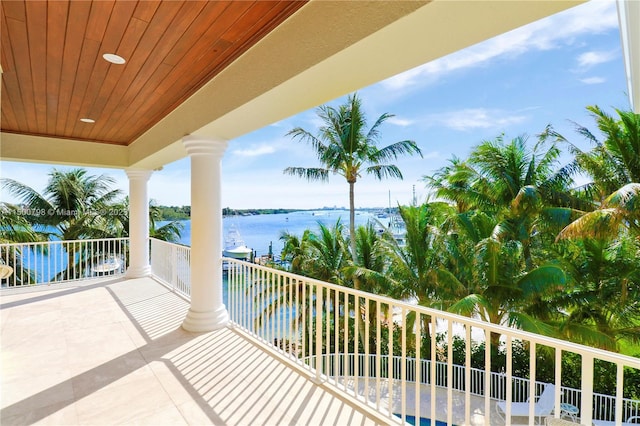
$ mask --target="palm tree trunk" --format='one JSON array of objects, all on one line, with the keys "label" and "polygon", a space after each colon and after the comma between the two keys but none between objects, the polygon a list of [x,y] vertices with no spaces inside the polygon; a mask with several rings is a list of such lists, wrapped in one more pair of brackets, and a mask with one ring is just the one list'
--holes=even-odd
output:
[{"label": "palm tree trunk", "polygon": [[66,247],[67,253],[67,263],[66,276],[65,278],[69,280],[79,278],[75,276],[77,271],[75,268],[76,246],[76,242],[72,243],[67,243]]},{"label": "palm tree trunk", "polygon": [[[357,261],[356,249],[355,226],[355,213],[354,190],[354,186],[355,182],[349,182],[349,192],[350,214],[349,232],[350,234],[350,245],[352,258],[355,264]],[[357,289],[359,289],[359,284],[356,279],[353,286]]]}]

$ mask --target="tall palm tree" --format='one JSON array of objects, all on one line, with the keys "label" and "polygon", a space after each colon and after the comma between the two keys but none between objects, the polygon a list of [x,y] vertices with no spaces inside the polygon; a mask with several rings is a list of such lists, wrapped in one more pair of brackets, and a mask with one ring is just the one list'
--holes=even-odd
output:
[{"label": "tall palm tree", "polygon": [[[112,236],[109,222],[104,213],[109,211],[109,207],[120,194],[120,190],[111,188],[115,182],[111,177],[104,175],[94,176],[88,175],[86,169],[77,168],[67,171],[61,171],[54,168],[49,174],[49,180],[42,194],[26,185],[8,178],[2,179],[2,187],[6,189],[13,195],[19,198],[29,211],[43,213],[26,217],[31,223],[54,228],[53,234],[61,240],[74,240],[90,238],[104,238]],[[67,247],[68,258],[67,269],[61,273],[67,278],[77,278],[74,274],[79,273],[81,268],[74,268],[77,261],[81,261],[83,255],[81,245],[72,244]]]},{"label": "tall palm tree", "polygon": [[592,181],[581,188],[586,193],[601,202],[610,194],[627,184],[633,182],[640,182],[640,115],[631,111],[623,111],[616,109],[618,119],[606,113],[597,106],[588,106],[587,109],[595,119],[597,126],[604,136],[604,140],[600,141],[593,133],[583,126],[577,125],[577,131],[595,146],[589,151],[583,151],[569,142],[570,150],[575,158],[573,165],[574,171],[582,171],[591,177]]},{"label": "tall palm tree", "polygon": [[393,143],[378,149],[377,144],[381,137],[380,126],[393,115],[386,113],[381,115],[367,131],[367,121],[357,94],[349,96],[346,103],[336,108],[325,105],[319,107],[316,112],[323,123],[317,135],[299,127],[293,129],[286,134],[311,145],[321,165],[313,168],[301,167],[289,167],[284,170],[285,174],[296,176],[312,181],[327,181],[330,174],[337,174],[344,177],[349,185],[349,198],[350,218],[349,227],[351,256],[356,257],[355,212],[354,186],[363,173],[369,174],[380,180],[389,177],[402,179],[402,173],[398,167],[387,162],[397,159],[400,155],[422,154],[416,143],[410,140],[405,140]]}]

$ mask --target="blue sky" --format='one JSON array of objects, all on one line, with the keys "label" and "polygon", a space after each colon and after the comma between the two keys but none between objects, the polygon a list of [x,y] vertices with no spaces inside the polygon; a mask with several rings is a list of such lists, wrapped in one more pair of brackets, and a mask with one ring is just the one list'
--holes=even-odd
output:
[{"label": "blue sky", "polygon": [[[425,157],[402,158],[395,162],[404,173],[404,180],[386,180],[381,182],[365,175],[356,185],[356,207],[388,206],[390,192],[392,205],[410,203],[414,184],[418,202],[429,196],[421,179],[446,164],[452,156],[466,157],[474,145],[502,134],[508,139],[527,134],[532,143],[548,123],[575,144],[586,150],[590,147],[574,130],[574,121],[598,133],[585,107],[594,104],[613,114],[613,108],[629,110],[615,1],[593,0],[587,3],[460,51],[358,91],[371,124],[384,112],[395,114],[381,129],[383,145],[406,139],[417,141]],[[281,173],[288,166],[316,167],[315,157],[308,147],[285,136],[292,128],[300,126],[314,133],[319,123],[314,110],[310,110],[231,141],[223,159],[223,205],[232,208],[311,208],[348,205],[348,186],[341,176],[331,176],[329,183],[309,182]],[[165,205],[189,205],[189,159],[185,158],[170,164],[152,175],[149,184],[150,197]],[[44,187],[52,165],[0,162],[1,176],[13,178],[40,190]],[[105,173],[114,177],[126,195],[128,185],[124,171],[109,169],[90,169],[93,174]],[[0,197],[2,201],[16,202],[4,192]],[[336,106],[345,101],[344,96],[329,103]]]}]

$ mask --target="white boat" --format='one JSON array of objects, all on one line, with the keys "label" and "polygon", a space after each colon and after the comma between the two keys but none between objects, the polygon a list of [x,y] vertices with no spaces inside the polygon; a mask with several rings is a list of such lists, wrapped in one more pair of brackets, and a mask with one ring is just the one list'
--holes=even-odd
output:
[{"label": "white boat", "polygon": [[238,259],[249,259],[253,251],[252,249],[247,247],[238,230],[235,225],[231,224],[225,238],[225,243],[223,252],[223,256]]},{"label": "white boat", "polygon": [[389,230],[399,246],[403,248],[406,244],[406,228],[404,222],[399,214],[393,214],[390,218],[389,226]]}]

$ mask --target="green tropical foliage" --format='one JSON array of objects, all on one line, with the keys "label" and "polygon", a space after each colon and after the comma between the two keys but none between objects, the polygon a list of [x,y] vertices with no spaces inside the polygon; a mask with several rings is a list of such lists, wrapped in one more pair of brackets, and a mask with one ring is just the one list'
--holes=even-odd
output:
[{"label": "green tropical foliage", "polygon": [[[128,237],[129,221],[129,208],[128,197],[120,198],[121,192],[113,187],[115,181],[106,175],[90,175],[86,169],[77,168],[66,171],[54,169],[49,173],[49,180],[42,193],[12,179],[4,178],[0,181],[2,187],[22,202],[19,206],[4,203],[0,204],[0,242],[34,242],[52,239],[67,241],[121,237]],[[78,266],[89,261],[90,251],[87,244],[75,243],[68,243],[64,245],[67,256],[66,269],[59,273],[58,279],[73,279],[86,272],[86,268]],[[150,236],[169,241],[179,241],[182,223],[175,221],[159,226],[158,222],[162,219],[162,209],[150,202]],[[2,259],[8,259],[14,269],[24,271],[18,279],[26,282],[35,282],[35,276],[33,271],[24,270],[20,264],[23,255],[17,253],[2,253]]]},{"label": "green tropical foliage", "polygon": [[402,174],[398,166],[388,163],[403,155],[422,154],[416,143],[410,140],[399,141],[379,149],[377,145],[381,138],[381,125],[394,115],[383,113],[367,130],[367,120],[357,93],[349,96],[346,103],[336,108],[324,105],[317,108],[317,114],[323,124],[316,135],[300,127],[292,129],[286,135],[310,145],[320,163],[320,167],[289,167],[284,170],[285,174],[296,176],[312,181],[327,181],[331,173],[343,176],[349,185],[349,200],[350,214],[349,229],[351,253],[354,257],[356,251],[354,186],[363,173],[374,176],[378,180],[385,178],[402,178]]},{"label": "green tropical foliage", "polygon": [[[336,256],[333,261],[303,248],[316,238],[307,233],[300,241],[291,235],[287,255],[299,273],[440,309],[476,317],[488,321],[611,350],[627,348],[637,355],[640,351],[640,304],[640,187],[637,164],[640,159],[638,114],[617,111],[619,119],[612,118],[597,107],[589,107],[605,140],[600,142],[582,126],[577,133],[588,137],[596,146],[590,151],[582,153],[549,126],[532,142],[524,135],[509,141],[502,136],[482,142],[465,158],[452,158],[447,166],[423,180],[438,199],[419,206],[398,207],[406,231],[405,244],[400,244],[386,233],[359,231],[350,241],[354,256],[344,267],[344,250],[325,251],[325,255]],[[560,162],[562,146],[568,146],[575,159],[564,166]],[[335,268],[336,277],[312,267],[314,260]],[[573,178],[579,173],[594,180],[583,187],[575,187]],[[428,318],[420,318],[422,335],[429,340]],[[501,336],[491,335],[491,343],[497,351]],[[407,318],[407,330],[413,330],[417,318]],[[327,176],[329,169],[316,169],[317,176]],[[333,240],[325,234],[323,241]]]},{"label": "green tropical foliage", "polygon": [[576,125],[578,133],[586,138],[594,146],[591,151],[584,152],[569,142],[570,150],[575,159],[571,166],[574,170],[578,170],[590,176],[592,181],[580,188],[596,201],[601,201],[607,196],[628,183],[640,182],[640,115],[630,111],[615,110],[618,116],[618,120],[597,106],[590,106],[586,108],[595,120],[598,127],[605,139],[601,141],[585,126]]},{"label": "green tropical foliage", "polygon": [[[23,216],[32,226],[55,230],[50,233],[60,240],[76,240],[96,238],[107,238],[113,236],[107,212],[120,194],[119,190],[112,188],[114,180],[106,175],[94,176],[88,175],[87,170],[78,168],[67,171],[52,170],[49,174],[49,181],[42,194],[24,184],[8,178],[2,179],[2,187],[22,201],[23,207],[27,213]],[[81,271],[76,265],[86,260],[86,253],[81,244],[68,244],[67,249],[67,269],[61,272],[61,278],[68,279],[78,278]]]}]

